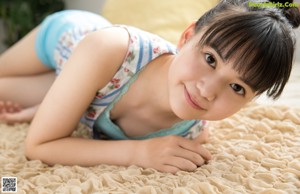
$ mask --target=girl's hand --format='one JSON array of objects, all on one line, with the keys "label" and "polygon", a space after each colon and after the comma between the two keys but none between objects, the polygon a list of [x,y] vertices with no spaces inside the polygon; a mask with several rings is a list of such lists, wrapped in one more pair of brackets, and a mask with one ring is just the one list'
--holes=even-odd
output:
[{"label": "girl's hand", "polygon": [[34,106],[23,109],[21,107],[19,104],[10,102],[11,101],[6,102],[0,101],[0,122],[3,122],[9,125],[11,125],[17,123],[26,122],[30,122],[33,118],[37,110],[39,105]]},{"label": "girl's hand", "polygon": [[204,134],[200,134],[199,138],[192,140],[187,139],[179,136],[168,136],[155,138],[147,140],[141,141],[137,144],[136,150],[136,154],[132,162],[142,167],[149,168],[154,168],[160,171],[165,172],[175,173],[180,170],[189,171],[193,171],[199,166],[203,165],[207,161],[211,159],[211,153],[201,145],[202,141],[202,135],[207,135],[207,130]]}]

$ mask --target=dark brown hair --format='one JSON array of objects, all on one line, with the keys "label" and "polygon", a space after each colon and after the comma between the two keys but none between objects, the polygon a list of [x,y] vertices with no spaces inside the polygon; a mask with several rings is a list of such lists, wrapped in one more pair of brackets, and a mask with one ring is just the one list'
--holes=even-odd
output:
[{"label": "dark brown hair", "polygon": [[197,32],[204,28],[204,34],[199,42],[199,46],[208,45],[215,49],[226,60],[232,59],[234,64],[233,68],[243,75],[246,83],[250,85],[255,92],[259,95],[266,92],[269,97],[278,98],[281,94],[289,78],[291,72],[295,47],[295,40],[292,28],[298,27],[300,23],[300,15],[299,10],[293,11],[287,8],[281,9],[269,6],[250,6],[249,2],[256,3],[262,3],[267,1],[231,0],[223,0],[214,8],[205,14],[197,21],[195,31]]}]

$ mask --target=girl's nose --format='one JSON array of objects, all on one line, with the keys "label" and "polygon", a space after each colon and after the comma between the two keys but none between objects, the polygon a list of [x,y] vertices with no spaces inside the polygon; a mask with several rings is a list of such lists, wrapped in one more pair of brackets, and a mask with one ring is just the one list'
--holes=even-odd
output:
[{"label": "girl's nose", "polygon": [[196,85],[197,89],[198,89],[199,93],[201,96],[202,97],[208,100],[208,101],[212,101],[216,98],[217,92],[217,88],[216,84],[214,84],[212,80],[208,81],[198,81]]}]

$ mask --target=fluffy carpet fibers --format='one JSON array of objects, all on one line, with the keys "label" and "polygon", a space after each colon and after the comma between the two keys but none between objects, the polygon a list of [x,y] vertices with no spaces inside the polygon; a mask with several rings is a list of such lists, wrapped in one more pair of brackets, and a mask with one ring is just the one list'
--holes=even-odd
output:
[{"label": "fluffy carpet fibers", "polygon": [[[300,110],[280,106],[274,107],[252,104],[228,119],[211,123],[209,144],[204,145],[213,153],[213,158],[208,164],[198,168],[195,172],[179,172],[175,175],[164,173],[151,169],[143,169],[135,166],[125,167],[102,165],[88,168],[77,166],[65,166],[59,165],[49,166],[39,161],[29,161],[24,157],[23,144],[28,128],[28,124],[20,124],[12,126],[0,124],[0,177],[9,176],[17,177],[18,193],[94,193],[99,193],[103,194],[110,193],[122,194],[129,193],[148,194],[167,193],[178,194],[220,193],[225,194],[243,193],[264,194],[278,194],[285,193],[289,194],[300,193]],[[85,137],[90,136],[81,125],[73,135]]]}]

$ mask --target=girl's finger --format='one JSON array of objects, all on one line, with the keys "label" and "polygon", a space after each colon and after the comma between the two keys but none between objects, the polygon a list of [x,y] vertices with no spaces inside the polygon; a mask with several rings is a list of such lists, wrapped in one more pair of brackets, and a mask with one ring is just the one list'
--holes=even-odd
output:
[{"label": "girl's finger", "polygon": [[195,152],[187,149],[181,148],[180,148],[176,150],[176,153],[174,153],[174,157],[175,156],[182,158],[183,158],[190,161],[197,166],[202,166],[206,161],[206,159],[201,156],[201,154]]},{"label": "girl's finger", "polygon": [[197,165],[188,159],[186,159],[182,157],[175,157],[177,156],[170,158],[170,160],[168,160],[165,164],[165,165],[172,166],[180,170],[187,171],[194,171],[197,167]]},{"label": "girl's finger", "polygon": [[188,150],[200,155],[206,161],[211,159],[212,157],[210,152],[206,149],[199,143],[196,141],[183,138],[179,141],[179,146],[183,148],[184,149]]}]

